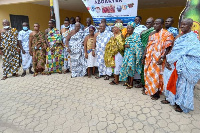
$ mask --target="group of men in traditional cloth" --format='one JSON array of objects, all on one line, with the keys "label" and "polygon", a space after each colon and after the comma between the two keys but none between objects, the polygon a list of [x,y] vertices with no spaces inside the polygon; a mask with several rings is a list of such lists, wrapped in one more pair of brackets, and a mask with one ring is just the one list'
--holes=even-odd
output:
[{"label": "group of men in traditional cloth", "polygon": [[[200,43],[196,34],[193,32],[191,30],[193,23],[193,19],[186,19],[181,22],[181,26],[180,28],[181,32],[179,35],[178,29],[170,26],[173,24],[173,18],[169,17],[165,22],[166,31],[163,27],[164,21],[163,19],[156,19],[154,22],[153,29],[152,26],[147,26],[148,30],[143,31],[140,36],[145,49],[143,57],[144,71],[144,80],[142,80],[142,85],[146,85],[143,90],[143,94],[147,94],[151,96],[154,101],[160,98],[160,93],[164,92],[166,99],[161,101],[162,104],[168,104],[175,105],[175,110],[178,112],[184,112],[186,113],[194,109],[193,92],[194,87],[200,78],[200,70],[199,66],[200,52]],[[146,22],[147,25],[152,23],[153,18],[149,18]]]},{"label": "group of men in traditional cloth", "polygon": [[[199,62],[200,52],[200,43],[196,34],[191,31],[191,29],[193,22],[191,19],[186,19],[182,21],[180,30],[181,30],[180,35],[177,28],[172,27],[173,21],[172,17],[166,18],[165,25],[166,29],[163,29],[164,21],[161,17],[155,20],[151,17],[147,19],[146,26],[137,24],[138,19],[141,21],[140,17],[136,17],[135,22],[129,22],[127,28],[122,28],[122,23],[116,23],[111,33],[108,29],[107,31],[105,23],[101,23],[99,27],[99,33],[96,33],[94,38],[93,56],[96,53],[99,72],[99,76],[95,78],[100,78],[105,75],[105,80],[109,79],[110,74],[114,74],[114,80],[109,84],[114,85],[119,84],[119,81],[125,81],[124,86],[127,86],[127,90],[133,88],[133,81],[137,73],[141,78],[141,84],[135,87],[143,87],[142,94],[151,96],[152,100],[156,100],[159,99],[162,92],[166,95],[166,99],[161,101],[162,104],[166,104],[171,103],[171,105],[176,105],[175,110],[179,112],[184,112],[186,113],[194,109],[193,92],[194,87],[200,78]],[[193,61],[195,65],[190,65]],[[125,36],[121,35],[126,32]]]},{"label": "group of men in traditional cloth", "polygon": [[[1,31],[1,49],[0,51],[3,56],[3,76],[2,80],[5,80],[7,78],[8,74],[12,74],[14,76],[18,76],[17,73],[20,67],[20,57],[22,57],[22,66],[23,70],[22,77],[26,76],[26,70],[29,69],[29,73],[33,74],[32,69],[31,71],[32,65],[34,70],[34,76],[37,76],[38,73],[50,75],[50,74],[55,72],[62,73],[62,69],[64,56],[66,58],[64,68],[69,71],[70,66],[68,58],[69,58],[69,54],[67,51],[67,47],[64,46],[66,42],[66,38],[69,32],[69,28],[73,32],[75,28],[73,23],[69,27],[69,19],[64,21],[65,27],[61,31],[62,35],[61,36],[60,31],[55,28],[55,20],[49,20],[49,28],[45,30],[45,34],[39,30],[40,26],[38,23],[34,24],[34,31],[29,30],[29,24],[25,22],[22,25],[22,30],[18,33],[16,29],[10,27],[10,22],[7,20],[3,20],[3,27],[4,27]],[[44,73],[45,67],[45,63],[48,70],[48,72]],[[76,22],[80,21],[80,17],[76,17]],[[91,25],[91,19],[87,19],[89,25]],[[79,23],[82,29],[84,28],[82,24]],[[88,28],[84,29],[88,32]],[[77,64],[72,61],[73,63]],[[62,49],[65,48],[65,50]],[[82,43],[83,45],[83,40]],[[73,59],[73,54],[72,57]]]},{"label": "group of men in traditional cloth", "polygon": [[163,18],[159,18],[154,21],[153,17],[148,18],[145,25],[140,25],[142,18],[138,15],[133,22],[129,22],[126,28],[123,28],[123,24],[121,20],[116,20],[114,27],[111,30],[111,27],[106,25],[106,20],[103,19],[97,30],[94,26],[91,25],[91,19],[86,19],[87,27],[83,28],[83,26],[80,22],[80,17],[76,17],[76,24],[74,19],[66,19],[60,33],[55,27],[55,20],[49,20],[49,26],[44,35],[39,29],[39,24],[34,24],[34,31],[30,31],[27,23],[23,23],[23,30],[18,33],[16,29],[10,27],[9,21],[5,20],[3,22],[3,28],[0,32],[0,52],[3,56],[3,79],[6,79],[8,74],[11,74],[18,77],[20,50],[22,55],[23,76],[26,75],[26,69],[30,69],[30,74],[32,65],[34,69],[34,76],[36,76],[38,72],[44,73],[46,63],[48,70],[48,75],[55,72],[62,73],[63,60],[65,72],[69,72],[71,69],[71,77],[80,77],[86,75],[86,71],[88,67],[88,75],[90,78],[90,68],[93,67],[93,75],[95,72],[94,66],[98,66],[99,75],[94,78],[98,79],[104,76],[104,80],[108,80],[113,73],[115,79],[109,84],[116,85],[121,81],[125,81],[124,86],[128,89],[133,88],[133,79],[141,79],[141,84],[135,86],[138,88],[143,87],[142,94],[151,96],[152,100],[156,100],[160,98],[160,95],[163,91],[167,99],[161,101],[162,104],[167,104],[176,105],[175,110],[179,112],[188,112],[194,109],[193,94],[194,87],[200,78],[200,60],[200,43],[196,34],[191,31],[193,20],[191,19],[185,19],[181,22],[180,35],[177,28],[172,27],[173,21],[172,17],[167,18],[165,22],[166,29],[163,28],[164,22]]},{"label": "group of men in traditional cloth", "polygon": [[17,77],[20,76],[16,73],[19,71],[20,65],[20,56],[22,59],[22,64],[23,72],[21,76],[24,77],[26,74],[26,70],[29,69],[29,73],[33,74],[32,70],[31,70],[33,66],[33,68],[35,73],[34,75],[38,73],[39,72],[43,73],[45,69],[46,51],[46,43],[44,34],[39,30],[40,27],[38,23],[34,24],[34,31],[29,30],[29,24],[25,22],[22,24],[23,30],[22,30],[18,33],[16,29],[10,27],[10,23],[7,19],[3,20],[3,28],[0,32],[0,52],[2,55],[3,62],[2,66],[3,70],[3,76],[2,80],[4,80],[9,77],[7,76],[10,74]]}]

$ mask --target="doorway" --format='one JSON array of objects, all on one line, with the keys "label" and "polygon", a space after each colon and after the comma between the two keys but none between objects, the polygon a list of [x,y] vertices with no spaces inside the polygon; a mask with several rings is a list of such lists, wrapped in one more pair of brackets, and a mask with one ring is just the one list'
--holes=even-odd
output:
[{"label": "doorway", "polygon": [[20,15],[14,15],[10,14],[10,20],[12,29],[13,28],[15,28],[19,31],[23,30],[22,29],[22,23],[25,22],[29,23],[29,17],[28,16]]}]

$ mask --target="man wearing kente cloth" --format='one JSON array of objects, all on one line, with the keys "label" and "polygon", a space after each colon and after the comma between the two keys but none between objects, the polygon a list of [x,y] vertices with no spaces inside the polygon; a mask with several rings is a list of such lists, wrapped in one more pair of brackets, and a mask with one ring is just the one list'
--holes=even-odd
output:
[{"label": "man wearing kente cloth", "polygon": [[[142,17],[140,16],[136,16],[134,21],[136,24],[136,29],[135,27],[134,32],[140,35],[142,31],[148,30],[146,29],[148,28],[144,25],[141,25]],[[134,79],[136,80],[136,83],[140,83],[141,81],[141,75],[137,73],[134,75]]]},{"label": "man wearing kente cloth", "polygon": [[155,31],[150,34],[148,43],[145,50],[145,56],[144,54],[145,60],[144,74],[145,84],[145,92],[152,97],[152,100],[156,100],[160,98],[160,93],[163,92],[163,73],[165,65],[165,60],[164,62],[167,53],[168,53],[172,45],[174,38],[172,34],[163,28],[164,20],[161,18],[157,19],[156,19],[154,23],[154,27]]},{"label": "man wearing kente cloth", "polygon": [[[147,45],[149,36],[152,31],[153,33],[154,29],[153,25],[154,23],[154,19],[151,17],[147,19],[146,22],[146,26],[148,29],[142,32],[141,35],[140,35],[143,47],[145,49]],[[142,88],[143,86],[143,94],[145,94],[144,90],[145,92],[144,85],[145,87],[144,74],[144,66],[143,64],[142,66],[141,79],[141,83],[138,85],[134,87],[138,88]],[[144,65],[144,60],[143,59],[143,63]]]},{"label": "man wearing kente cloth", "polygon": [[62,73],[63,59],[63,53],[62,55],[63,50],[62,37],[58,29],[55,28],[55,20],[52,20],[52,18],[49,22],[49,28],[45,30],[46,36],[47,45],[46,54],[46,61],[47,59],[46,65],[48,69],[49,74],[53,73],[57,73],[56,72],[60,74]]},{"label": "man wearing kente cloth", "polygon": [[135,26],[136,28],[136,23],[132,22],[129,22],[127,28],[127,32],[130,36],[126,38],[125,43],[125,49],[123,61],[120,73],[120,81],[125,81],[124,87],[125,86],[127,86],[126,90],[127,89],[129,89],[133,88],[133,82],[134,76],[137,72],[138,73],[140,74],[142,70],[142,64],[143,48],[140,37],[140,35],[134,32],[133,33]]},{"label": "man wearing kente cloth", "polygon": [[18,43],[18,38],[17,40],[18,34],[18,33],[16,29],[10,27],[10,23],[9,21],[5,19],[2,24],[3,24],[3,28],[4,29],[0,30],[0,55],[2,55],[3,64],[2,65],[3,72],[3,76],[2,80],[5,80],[7,78],[8,74],[12,74],[12,76],[14,76],[18,77],[18,75],[17,73],[20,67],[19,64],[19,57],[20,51]]},{"label": "man wearing kente cloth", "polygon": [[85,76],[87,67],[87,64],[84,53],[84,48],[83,44],[84,38],[84,33],[82,29],[81,28],[81,24],[78,22],[76,22],[75,25],[75,29],[70,32],[67,37],[66,44],[68,51],[70,55],[71,65],[71,76],[72,78],[76,77],[80,77]]},{"label": "man wearing kente cloth", "polygon": [[66,73],[70,72],[70,57],[68,52],[67,51],[67,46],[65,45],[66,43],[66,38],[70,31],[69,28],[70,28],[70,24],[69,20],[65,20],[64,22],[64,26],[63,24],[64,28],[62,30],[61,28],[62,39],[64,46],[63,52],[64,58],[64,73]]},{"label": "man wearing kente cloth", "polygon": [[164,73],[164,78],[165,92],[166,100],[161,101],[161,103],[165,104],[169,103],[172,105],[176,105],[175,111],[188,113],[189,111],[194,110],[194,95],[193,93],[194,87],[197,83],[200,78],[200,43],[198,39],[196,34],[192,31],[191,30],[193,24],[193,20],[191,19],[184,19],[181,23],[181,27],[182,34],[178,35],[175,40],[174,45],[171,51],[166,57],[166,67]]},{"label": "man wearing kente cloth", "polygon": [[107,30],[106,29],[106,22],[105,24],[104,22],[100,24],[99,28],[99,32],[95,34],[94,39],[93,52],[92,50],[93,57],[94,55],[94,58],[96,53],[97,61],[98,68],[99,74],[99,76],[94,77],[97,79],[98,79],[102,77],[103,76],[105,76],[104,80],[109,80],[109,76],[113,75],[112,74],[112,70],[110,68],[106,67],[104,59],[105,51],[105,49],[106,45],[112,36],[114,36],[113,33]]},{"label": "man wearing kente cloth", "polygon": [[110,83],[111,85],[118,84],[119,84],[119,74],[120,72],[123,59],[124,49],[124,41],[125,43],[124,37],[121,33],[122,27],[123,29],[123,24],[121,23],[116,23],[113,29],[114,37],[111,37],[108,43],[106,44],[105,53],[104,59],[106,67],[111,68],[109,69],[114,69],[114,80]]},{"label": "man wearing kente cloth", "polygon": [[37,23],[35,23],[34,26],[34,31],[30,33],[29,42],[30,55],[32,55],[33,66],[34,72],[34,76],[37,76],[39,72],[43,75],[45,74],[44,72],[45,68],[46,54],[46,46],[45,35],[44,33],[40,31],[40,25]]}]

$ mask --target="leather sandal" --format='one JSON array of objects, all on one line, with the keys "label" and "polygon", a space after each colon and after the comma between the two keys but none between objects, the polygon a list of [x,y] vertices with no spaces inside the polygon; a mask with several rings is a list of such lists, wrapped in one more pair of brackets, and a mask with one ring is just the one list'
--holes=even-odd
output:
[{"label": "leather sandal", "polygon": [[127,83],[127,88],[125,89],[130,89],[134,87],[132,86],[128,84]]}]

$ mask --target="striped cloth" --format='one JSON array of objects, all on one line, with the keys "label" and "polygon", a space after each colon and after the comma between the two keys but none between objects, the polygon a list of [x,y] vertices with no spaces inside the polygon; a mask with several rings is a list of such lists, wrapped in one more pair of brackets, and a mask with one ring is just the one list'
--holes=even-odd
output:
[{"label": "striped cloth", "polygon": [[[155,93],[159,91],[162,92],[163,90],[163,75],[162,75],[164,68],[164,63],[161,65],[157,65],[157,63],[161,57],[165,53],[165,49],[172,45],[174,38],[172,34],[166,30],[165,29],[161,29],[158,33],[152,34],[154,35],[149,36],[149,40],[148,44],[146,48],[147,52],[146,50],[145,66],[144,68],[145,84],[146,94],[150,95],[154,95]],[[163,62],[165,62],[164,60]]]}]

